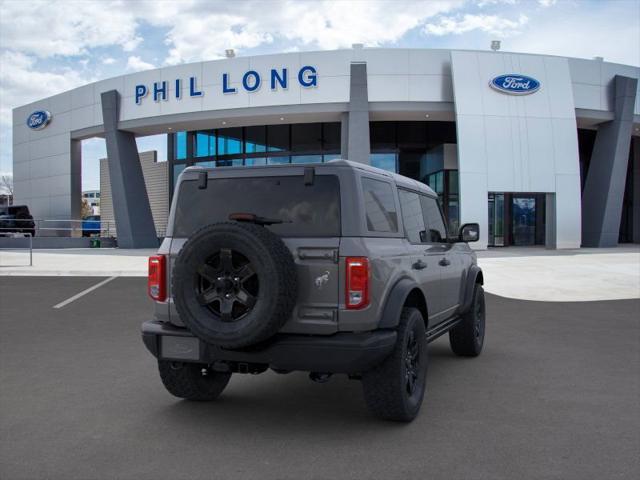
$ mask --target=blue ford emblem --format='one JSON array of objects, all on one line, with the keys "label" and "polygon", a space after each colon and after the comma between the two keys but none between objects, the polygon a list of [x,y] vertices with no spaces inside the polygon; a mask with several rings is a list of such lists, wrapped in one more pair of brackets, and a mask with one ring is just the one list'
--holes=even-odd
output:
[{"label": "blue ford emblem", "polygon": [[39,110],[41,111],[36,111],[30,114],[26,122],[28,127],[34,130],[39,130],[45,128],[51,120],[52,117],[50,112],[43,110]]},{"label": "blue ford emblem", "polygon": [[501,92],[514,95],[522,95],[531,94],[537,91],[541,86],[539,81],[529,76],[517,74],[505,74],[493,78],[490,82],[491,87]]}]

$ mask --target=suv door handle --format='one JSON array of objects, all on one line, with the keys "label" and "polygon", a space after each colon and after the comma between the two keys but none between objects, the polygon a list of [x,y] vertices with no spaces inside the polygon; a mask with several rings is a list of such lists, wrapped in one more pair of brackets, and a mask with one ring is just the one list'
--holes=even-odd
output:
[{"label": "suv door handle", "polygon": [[442,266],[447,266],[451,264],[451,262],[445,257],[439,261],[439,265]]},{"label": "suv door handle", "polygon": [[427,268],[427,264],[421,260],[417,260],[416,262],[412,264],[412,268],[417,270],[421,270],[425,268]]}]

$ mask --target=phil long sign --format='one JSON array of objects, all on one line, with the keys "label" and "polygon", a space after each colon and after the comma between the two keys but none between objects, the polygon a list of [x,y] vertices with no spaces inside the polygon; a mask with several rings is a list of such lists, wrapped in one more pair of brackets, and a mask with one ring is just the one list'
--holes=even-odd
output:
[{"label": "phil long sign", "polygon": [[539,81],[529,76],[518,74],[505,74],[497,76],[490,81],[489,84],[492,88],[502,93],[513,95],[524,95],[531,94],[539,90],[541,86]]},{"label": "phil long sign", "polygon": [[[310,88],[317,87],[318,81],[317,68],[306,64],[292,73],[287,67],[273,68],[266,72],[261,72],[253,70],[248,70],[238,78],[232,79],[230,73],[222,73],[218,86],[213,87],[224,95],[235,94],[240,90],[250,93],[255,92],[262,88],[270,89],[270,91],[287,90],[290,82],[296,82],[303,88]],[[151,84],[139,84],[135,86],[135,103],[140,106],[146,97],[150,97],[156,102],[167,101],[171,98],[178,100],[186,96],[191,97],[202,97],[206,92],[200,85],[207,82],[190,75],[190,77],[159,81]],[[207,79],[216,84],[214,79]]]}]

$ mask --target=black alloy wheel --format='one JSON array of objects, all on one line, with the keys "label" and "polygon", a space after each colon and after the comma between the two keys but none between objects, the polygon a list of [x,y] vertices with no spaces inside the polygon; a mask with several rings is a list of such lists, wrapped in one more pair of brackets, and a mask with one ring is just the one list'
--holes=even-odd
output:
[{"label": "black alloy wheel", "polygon": [[485,328],[486,312],[484,291],[481,284],[475,284],[472,304],[469,310],[461,316],[461,320],[449,333],[450,344],[453,351],[456,355],[470,357],[474,357],[479,355],[483,349],[485,337]]},{"label": "black alloy wheel", "polygon": [[412,396],[415,392],[419,375],[420,357],[420,348],[414,331],[412,330],[408,334],[405,359],[405,367],[406,389],[409,396]]},{"label": "black alloy wheel", "polygon": [[484,295],[479,295],[475,302],[474,309],[474,334],[477,344],[481,346],[483,343],[484,338],[485,320],[485,306]]},{"label": "black alloy wheel", "polygon": [[198,281],[196,283],[196,298],[199,304],[208,308],[224,322],[236,321],[242,318],[252,310],[256,303],[259,291],[259,283],[257,274],[248,259],[239,253],[227,248],[221,248],[218,252],[209,258],[197,270]]}]

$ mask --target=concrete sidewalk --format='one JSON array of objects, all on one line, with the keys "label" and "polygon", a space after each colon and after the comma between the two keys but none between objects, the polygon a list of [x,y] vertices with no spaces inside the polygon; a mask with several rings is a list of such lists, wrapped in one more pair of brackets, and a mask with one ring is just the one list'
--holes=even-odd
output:
[{"label": "concrete sidewalk", "polygon": [[147,276],[147,257],[156,253],[156,249],[147,249],[133,250],[104,248],[102,249],[73,249],[33,250],[33,266],[29,266],[29,250],[0,250],[0,276],[142,276]]},{"label": "concrete sidewalk", "polygon": [[[519,248],[513,247],[477,252],[479,265],[483,268],[486,291],[505,297],[527,300],[550,301],[591,301],[640,298],[640,244],[609,249],[548,250],[542,248]],[[92,249],[66,249],[62,250],[33,250],[33,266],[29,266],[29,252],[0,250],[0,276],[138,276],[143,277],[147,275],[147,257],[154,254],[156,250]]]},{"label": "concrete sidewalk", "polygon": [[553,301],[590,301],[640,298],[640,245],[627,245],[616,248],[600,249],[548,250],[541,248],[523,248],[511,247],[478,252],[478,262],[483,270],[486,290],[500,296],[524,300]]}]

